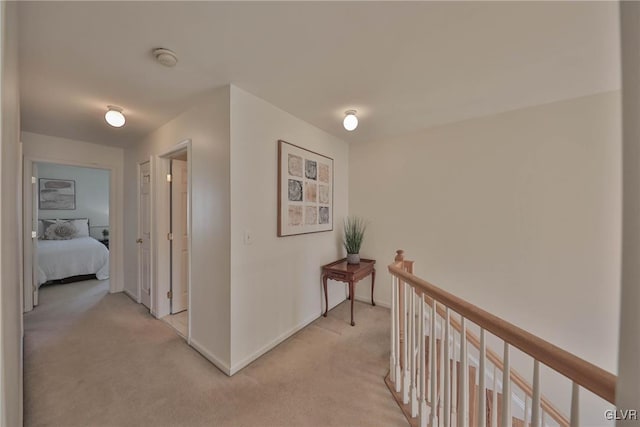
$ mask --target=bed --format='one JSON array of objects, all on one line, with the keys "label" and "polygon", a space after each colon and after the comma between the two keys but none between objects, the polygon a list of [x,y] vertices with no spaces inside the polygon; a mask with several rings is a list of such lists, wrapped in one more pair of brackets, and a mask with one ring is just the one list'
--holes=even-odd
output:
[{"label": "bed", "polygon": [[[88,235],[88,222],[86,233],[84,229],[84,224],[80,222],[80,226],[76,230],[81,229],[71,237],[67,236],[63,239],[53,239],[43,235],[44,239],[39,239],[37,245],[38,267],[38,286],[48,282],[64,279],[75,276],[94,275],[100,280],[109,279],[109,251],[102,243]],[[46,223],[43,228],[48,230]],[[73,223],[79,220],[72,220]],[[62,222],[58,219],[57,223]]]}]

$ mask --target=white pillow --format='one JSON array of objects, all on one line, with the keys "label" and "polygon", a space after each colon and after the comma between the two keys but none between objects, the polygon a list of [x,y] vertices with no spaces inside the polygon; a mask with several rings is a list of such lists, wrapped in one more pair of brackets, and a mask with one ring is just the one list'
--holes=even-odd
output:
[{"label": "white pillow", "polygon": [[88,237],[89,235],[89,230],[88,219],[76,219],[72,220],[68,221],[73,224],[77,230],[77,234],[73,237]]}]

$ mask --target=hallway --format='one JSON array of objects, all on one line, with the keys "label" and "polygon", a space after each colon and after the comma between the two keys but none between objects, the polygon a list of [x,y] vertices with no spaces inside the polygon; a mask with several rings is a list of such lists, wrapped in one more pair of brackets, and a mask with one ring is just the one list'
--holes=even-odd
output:
[{"label": "hallway", "polygon": [[170,326],[151,317],[141,305],[136,304],[123,294],[108,294],[108,282],[89,281],[42,288],[41,305],[25,317],[25,426],[32,426],[267,426],[403,426],[407,423],[382,380],[388,369],[389,310],[356,302],[358,326],[350,327],[348,304],[344,303],[329,313],[329,317],[319,319],[231,378],[226,376],[187,345]]}]

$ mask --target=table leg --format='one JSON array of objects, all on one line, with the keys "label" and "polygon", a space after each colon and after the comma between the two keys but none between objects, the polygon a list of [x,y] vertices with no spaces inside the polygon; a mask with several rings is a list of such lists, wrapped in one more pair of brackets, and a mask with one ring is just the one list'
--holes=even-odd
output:
[{"label": "table leg", "polygon": [[354,283],[355,282],[351,281],[349,283],[349,293],[351,296],[351,326],[355,326],[354,318],[354,314],[353,309],[354,311],[354,302],[355,298],[353,298],[354,294]]},{"label": "table leg", "polygon": [[374,306],[376,305],[374,301],[374,287],[375,283],[376,271],[374,268],[372,272],[371,291],[371,300],[372,306]]},{"label": "table leg", "polygon": [[325,311],[323,315],[325,317],[327,317],[328,307],[328,303],[327,284],[327,279],[328,281],[327,275],[323,275],[322,281],[323,279],[323,285],[325,297]]}]

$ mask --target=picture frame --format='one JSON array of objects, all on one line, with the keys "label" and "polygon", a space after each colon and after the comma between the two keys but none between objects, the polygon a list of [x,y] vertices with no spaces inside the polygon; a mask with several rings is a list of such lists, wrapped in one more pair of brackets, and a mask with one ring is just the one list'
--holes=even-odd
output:
[{"label": "picture frame", "polygon": [[75,180],[40,178],[39,183],[38,199],[39,201],[38,206],[40,210],[76,210],[76,191]]},{"label": "picture frame", "polygon": [[334,173],[333,159],[329,157],[282,140],[278,140],[278,213],[277,236],[282,237],[329,231],[333,231],[333,207]]}]

